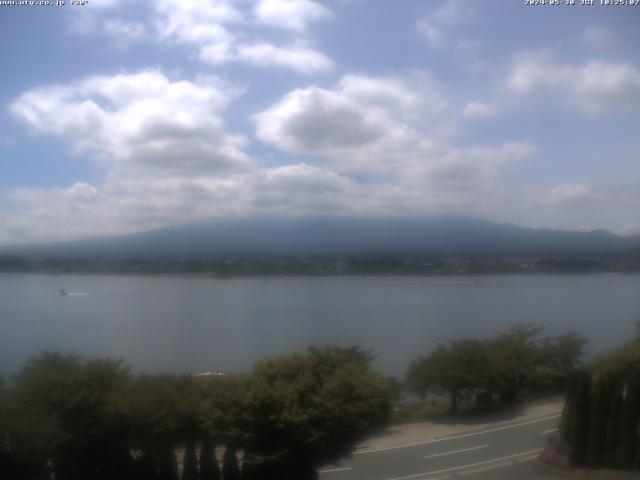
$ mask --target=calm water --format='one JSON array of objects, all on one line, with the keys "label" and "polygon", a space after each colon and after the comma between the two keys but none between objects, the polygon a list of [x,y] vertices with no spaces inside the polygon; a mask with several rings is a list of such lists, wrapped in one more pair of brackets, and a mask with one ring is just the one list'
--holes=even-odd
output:
[{"label": "calm water", "polygon": [[[378,277],[316,278],[245,278],[231,279],[62,275],[34,275],[0,274],[0,374],[16,371],[27,357],[44,349],[78,353],[87,356],[109,356],[123,358],[136,369],[150,371],[247,371],[256,359],[266,355],[300,349],[311,344],[360,345],[377,353],[377,366],[388,374],[402,374],[411,359],[427,352],[434,344],[466,336],[489,336],[517,322],[535,322],[547,325],[550,335],[573,329],[586,336],[592,353],[623,343],[634,331],[633,321],[640,320],[640,275],[513,276],[437,278]],[[70,293],[66,296],[56,295],[61,287]]]}]

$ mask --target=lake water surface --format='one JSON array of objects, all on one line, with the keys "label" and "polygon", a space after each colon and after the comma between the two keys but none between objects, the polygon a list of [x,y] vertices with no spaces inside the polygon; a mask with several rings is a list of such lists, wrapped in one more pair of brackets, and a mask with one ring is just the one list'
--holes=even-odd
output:
[{"label": "lake water surface", "polygon": [[[592,354],[618,345],[634,333],[633,321],[640,320],[640,275],[605,274],[593,275],[518,275],[471,277],[345,277],[231,278],[1,274],[0,279],[0,374],[15,372],[29,356],[45,349],[79,354],[90,357],[105,356],[124,358],[135,370],[184,372],[215,371],[239,372],[248,370],[255,360],[266,355],[288,352],[314,344],[359,345],[376,353],[376,366],[385,373],[402,375],[411,359],[428,352],[435,344],[468,336],[490,336],[518,322],[534,322],[545,325],[550,335],[573,329],[588,338]],[[56,293],[63,287],[70,293],[64,297]]]}]

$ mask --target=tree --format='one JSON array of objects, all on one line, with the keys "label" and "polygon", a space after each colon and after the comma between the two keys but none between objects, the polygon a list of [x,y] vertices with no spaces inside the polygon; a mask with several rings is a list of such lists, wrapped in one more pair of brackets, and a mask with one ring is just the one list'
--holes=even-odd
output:
[{"label": "tree", "polygon": [[436,379],[434,370],[429,357],[422,356],[410,363],[405,379],[406,385],[409,391],[418,395],[424,401],[428,392],[435,384]]},{"label": "tree", "polygon": [[200,452],[200,474],[201,480],[220,480],[220,472],[217,460],[215,456],[215,443],[208,435],[203,441]]},{"label": "tree", "polygon": [[530,324],[521,324],[512,328],[506,333],[501,334],[491,342],[492,362],[495,369],[496,387],[503,403],[510,404],[516,401],[520,392],[534,377],[539,368],[544,363],[544,357],[538,337],[543,328]]},{"label": "tree", "polygon": [[430,356],[422,360],[420,367],[423,379],[438,388],[448,392],[450,400],[450,413],[456,416],[459,412],[459,400],[479,391],[487,390],[492,383],[493,374],[487,347],[487,342],[475,338],[451,342],[448,346],[440,345],[432,352]]},{"label": "tree", "polygon": [[593,468],[597,468],[604,464],[604,456],[606,445],[606,429],[609,412],[609,397],[613,386],[611,380],[607,378],[596,379],[593,389],[592,408],[589,429],[589,439],[587,449],[587,464]]},{"label": "tree", "polygon": [[566,387],[566,383],[571,373],[579,366],[584,353],[584,347],[586,343],[586,339],[572,331],[566,334],[556,337],[548,337],[543,340],[540,345],[541,352],[540,353],[541,362],[538,368],[537,383],[541,386],[562,387]]},{"label": "tree", "polygon": [[219,480],[220,472],[215,455],[215,446],[217,442],[225,443],[225,453],[223,457],[223,478],[237,478],[239,470],[235,446],[242,441],[243,433],[240,429],[239,424],[243,409],[243,400],[247,387],[247,378],[243,376],[231,375],[220,377],[205,377],[198,380],[199,395],[201,400],[199,413],[203,439],[201,453],[201,465],[202,480]]},{"label": "tree", "polygon": [[352,349],[327,347],[311,349],[306,353],[275,357],[258,363],[253,371],[243,403],[240,426],[243,433],[244,447],[254,461],[253,478],[279,478],[283,480],[303,480],[317,478],[316,468],[349,453],[362,436],[383,424],[391,411],[388,385],[384,378],[372,372],[367,359]]},{"label": "tree", "polygon": [[637,371],[626,378],[624,389],[624,399],[620,432],[620,437],[618,449],[618,466],[624,469],[630,470],[634,466],[636,451],[638,443],[638,434],[640,415],[640,375]]},{"label": "tree", "polygon": [[567,438],[570,446],[569,453],[570,459],[572,463],[582,465],[586,463],[588,442],[589,442],[589,432],[591,405],[591,373],[586,370],[581,370],[577,375],[575,396],[574,394],[571,407],[573,413],[571,417]]},{"label": "tree", "polygon": [[30,460],[40,465],[39,469],[48,462],[52,464],[56,479],[62,480],[80,478],[104,479],[113,478],[129,478],[131,471],[131,459],[127,443],[127,432],[123,417],[116,407],[114,399],[128,379],[128,368],[118,361],[106,360],[95,360],[83,362],[75,356],[44,353],[29,360],[16,379],[13,395],[14,401],[12,447],[17,453],[28,451]]},{"label": "tree", "polygon": [[608,420],[606,428],[605,453],[605,465],[616,465],[620,436],[620,431],[624,401],[622,391],[622,386],[618,383],[611,392],[609,399],[609,411]]},{"label": "tree", "polygon": [[233,443],[229,442],[225,448],[223,459],[223,480],[240,480],[240,470],[237,457],[237,449]]},{"label": "tree", "polygon": [[198,469],[198,461],[195,448],[194,441],[191,439],[187,439],[185,446],[183,464],[183,469],[182,473],[181,480],[200,480],[200,475]]}]

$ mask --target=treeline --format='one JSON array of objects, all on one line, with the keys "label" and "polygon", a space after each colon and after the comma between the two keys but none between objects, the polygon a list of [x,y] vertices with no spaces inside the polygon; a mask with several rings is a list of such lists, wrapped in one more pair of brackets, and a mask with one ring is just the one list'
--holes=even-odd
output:
[{"label": "treeline", "polygon": [[409,367],[406,376],[406,383],[410,390],[424,398],[428,392],[449,395],[450,414],[458,414],[461,400],[474,398],[477,407],[485,407],[493,404],[495,399],[508,406],[517,401],[524,390],[549,391],[563,391],[572,371],[578,366],[582,356],[585,339],[572,332],[556,337],[542,337],[543,328],[526,324],[513,327],[508,331],[490,339],[465,339],[438,346],[428,355],[414,360]]},{"label": "treeline", "polygon": [[573,375],[569,384],[567,399],[560,429],[560,437],[567,443],[569,462],[575,465],[597,468],[606,467],[640,471],[640,333],[635,339],[622,347],[598,358],[585,368]]},{"label": "treeline", "polygon": [[640,257],[630,253],[597,258],[578,254],[574,255],[539,257],[480,256],[466,257],[379,254],[359,255],[264,256],[216,258],[134,257],[123,258],[115,257],[68,257],[30,258],[0,254],[0,272],[75,273],[154,274],[194,274],[224,276],[275,275],[378,275],[382,274],[403,275],[468,275],[522,273],[593,273],[609,271],[640,271]]},{"label": "treeline", "polygon": [[391,408],[388,382],[370,368],[371,355],[357,348],[310,348],[307,352],[274,357],[258,362],[248,375],[133,375],[123,362],[107,359],[85,361],[75,356],[45,353],[29,360],[13,381],[0,388],[0,479],[113,480],[177,480],[180,462],[181,480],[261,480],[265,479],[302,480],[317,478],[316,467],[348,454],[361,437],[386,423]]}]

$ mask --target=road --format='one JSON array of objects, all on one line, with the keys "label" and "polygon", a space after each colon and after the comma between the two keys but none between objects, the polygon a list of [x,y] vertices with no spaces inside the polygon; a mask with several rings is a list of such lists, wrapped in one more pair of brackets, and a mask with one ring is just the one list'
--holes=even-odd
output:
[{"label": "road", "polygon": [[527,469],[522,468],[523,464],[536,459],[546,442],[546,437],[556,430],[560,416],[553,415],[540,418],[524,420],[520,422],[452,436],[408,444],[358,451],[338,464],[324,467],[319,470],[321,480],[404,480],[437,479],[468,475],[472,478],[516,478],[523,480],[530,478],[544,478],[534,473],[527,475]]}]

